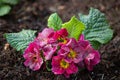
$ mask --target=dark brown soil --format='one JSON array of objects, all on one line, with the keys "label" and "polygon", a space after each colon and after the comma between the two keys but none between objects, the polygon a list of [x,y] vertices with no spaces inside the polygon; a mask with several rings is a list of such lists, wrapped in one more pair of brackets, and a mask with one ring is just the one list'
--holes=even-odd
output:
[{"label": "dark brown soil", "polygon": [[[21,0],[21,2],[17,5],[13,7],[13,9],[9,15],[5,16],[0,18],[0,80],[48,80],[120,80],[120,0]],[[45,70],[33,71],[32,71],[24,66],[23,64],[24,60],[21,54],[14,49],[10,46],[7,43],[4,37],[3,36],[4,33],[13,32],[17,32],[22,30],[23,29],[32,29],[40,31],[45,27],[46,27],[47,21],[48,18],[51,13],[56,12],[60,15],[64,22],[69,20],[71,16],[76,15],[79,13],[83,13],[87,14],[89,10],[90,6],[91,7],[97,8],[105,14],[110,24],[112,29],[114,30],[114,34],[113,38],[108,44],[104,45],[103,44],[99,50],[101,54],[101,60],[100,64],[97,65],[92,72],[90,72],[86,70],[81,71],[80,73],[76,74],[76,76],[72,76],[68,79],[67,79],[63,76],[52,75],[54,74]]]}]

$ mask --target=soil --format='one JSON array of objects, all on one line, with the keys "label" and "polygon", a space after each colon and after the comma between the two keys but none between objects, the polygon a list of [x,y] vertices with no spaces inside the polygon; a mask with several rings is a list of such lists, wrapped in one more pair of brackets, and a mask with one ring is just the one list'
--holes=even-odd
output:
[{"label": "soil", "polygon": [[[13,8],[9,15],[1,17],[0,18],[0,80],[28,80],[26,79],[32,80],[120,80],[120,17],[120,0],[22,0],[15,6],[13,6]],[[99,50],[99,51],[101,55],[101,62],[96,66],[95,66],[93,71],[91,72],[84,70],[80,72],[74,76],[72,76],[68,79],[67,79],[63,76],[59,75],[55,75],[52,73],[45,70],[33,71],[23,65],[24,60],[22,55],[9,45],[6,40],[3,36],[4,33],[15,32],[21,31],[23,29],[31,29],[40,31],[44,28],[46,27],[48,18],[51,13],[56,12],[60,15],[63,20],[64,21],[68,21],[72,15],[78,15],[78,13],[81,13],[88,14],[90,7],[98,8],[101,12],[105,13],[106,16],[109,22],[111,27],[114,31],[114,35],[112,39],[108,44],[104,45],[103,44]]]}]

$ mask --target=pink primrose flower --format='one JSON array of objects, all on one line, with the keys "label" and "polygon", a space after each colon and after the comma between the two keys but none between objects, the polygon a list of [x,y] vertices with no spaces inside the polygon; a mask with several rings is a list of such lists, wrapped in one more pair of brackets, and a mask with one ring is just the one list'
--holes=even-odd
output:
[{"label": "pink primrose flower", "polygon": [[84,57],[83,55],[84,61],[84,65],[83,62],[80,62],[80,66],[84,66],[85,67],[86,66],[89,71],[93,70],[93,66],[94,66],[100,62],[100,55],[98,51],[93,49],[89,42],[89,41],[84,39],[84,35],[82,34],[80,37],[79,41],[78,42],[79,46],[81,46],[84,52]]},{"label": "pink primrose flower", "polygon": [[88,49],[91,45],[89,41],[84,39],[84,35],[82,33],[78,41],[79,47],[80,45],[83,50],[87,50],[87,47]]},{"label": "pink primrose flower", "polygon": [[42,47],[43,46],[47,44],[51,38],[53,36],[51,36],[54,32],[54,30],[50,28],[45,28],[42,32],[38,34],[38,36],[35,40],[37,43],[38,44]]},{"label": "pink primrose flower", "polygon": [[66,38],[68,35],[68,33],[66,29],[64,28],[62,29],[61,29],[57,31],[53,34],[53,39],[57,41],[57,43],[58,41],[60,45],[68,43],[67,42],[67,38]]},{"label": "pink primrose flower", "polygon": [[93,49],[91,52],[86,55],[84,61],[85,65],[89,71],[93,70],[93,67],[100,62],[100,56],[99,52]]},{"label": "pink primrose flower", "polygon": [[67,62],[63,57],[59,56],[54,56],[52,59],[52,72],[55,74],[64,74],[68,79],[70,75],[71,74],[76,73],[78,71],[78,67],[72,62],[72,63]]},{"label": "pink primrose flower", "polygon": [[48,44],[42,48],[43,54],[45,56],[45,60],[50,60],[57,49],[56,43],[55,45],[51,44],[53,45],[49,44]]},{"label": "pink primrose flower", "polygon": [[34,42],[31,42],[27,48],[26,49],[23,55],[23,56],[25,59],[24,65],[27,66],[29,66],[29,68],[35,71],[35,70],[39,70],[41,67],[43,63],[43,59],[42,59],[40,51],[40,47]]},{"label": "pink primrose flower", "polygon": [[40,32],[38,36],[35,40],[35,42],[42,48],[43,54],[45,58],[45,60],[50,60],[52,56],[56,50],[57,48],[57,44],[55,40],[53,38],[54,30],[50,28],[45,28],[41,33]]},{"label": "pink primrose flower", "polygon": [[61,46],[60,50],[58,52],[59,55],[64,56],[67,61],[71,62],[78,63],[83,60],[83,52],[84,52],[78,44],[78,43],[74,38],[70,38],[67,44]]},{"label": "pink primrose flower", "polygon": [[64,28],[62,29],[61,29],[55,32],[54,37],[53,35],[54,39],[63,38],[68,36],[68,33],[66,29]]}]

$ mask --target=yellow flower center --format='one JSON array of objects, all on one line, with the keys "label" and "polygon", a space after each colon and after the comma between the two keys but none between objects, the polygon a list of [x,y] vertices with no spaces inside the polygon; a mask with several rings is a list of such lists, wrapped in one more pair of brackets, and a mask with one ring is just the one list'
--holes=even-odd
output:
[{"label": "yellow flower center", "polygon": [[63,58],[60,62],[60,66],[65,69],[69,67],[69,63],[67,63]]},{"label": "yellow flower center", "polygon": [[58,38],[58,41],[64,44],[68,43],[66,42],[68,41],[64,38],[60,38],[62,37]]},{"label": "yellow flower center", "polygon": [[[35,54],[31,57],[33,62],[38,62],[38,59],[36,54]],[[41,55],[40,53],[39,57],[43,56]]]},{"label": "yellow flower center", "polygon": [[68,55],[69,58],[75,58],[77,56],[75,51],[74,51],[71,49],[69,54]]},{"label": "yellow flower center", "polygon": [[38,60],[36,55],[34,55],[33,58],[33,62],[37,62]]}]

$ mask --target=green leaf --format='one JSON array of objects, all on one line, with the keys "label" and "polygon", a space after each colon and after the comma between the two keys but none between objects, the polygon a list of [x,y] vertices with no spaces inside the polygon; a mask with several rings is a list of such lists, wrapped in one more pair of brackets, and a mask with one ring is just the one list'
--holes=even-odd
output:
[{"label": "green leaf", "polygon": [[62,27],[62,28],[66,28],[69,34],[69,37],[75,38],[77,41],[79,37],[82,32],[85,28],[84,24],[81,22],[76,18],[74,17],[76,16],[73,16],[70,21],[63,24]]},{"label": "green leaf", "polygon": [[3,16],[9,13],[11,9],[12,8],[8,5],[1,5],[0,8],[0,16]]},{"label": "green leaf", "polygon": [[2,0],[0,0],[0,7],[3,3]]},{"label": "green leaf", "polygon": [[97,41],[90,41],[90,42],[94,48],[94,49],[98,49],[100,46],[102,44]]},{"label": "green leaf", "polygon": [[104,44],[108,42],[110,39],[111,41],[111,39],[113,35],[113,31],[111,30],[106,18],[104,17],[106,16],[97,9],[91,8],[88,15],[84,15],[80,14],[80,19],[86,26],[86,28],[83,32],[84,36],[85,34],[85,39],[89,40],[92,44],[93,47],[97,49],[98,46],[99,48],[100,44]]},{"label": "green leaf", "polygon": [[49,28],[54,28],[52,29],[57,30],[61,29],[62,25],[62,21],[60,17],[59,17],[57,13],[53,13],[53,15],[52,13],[48,19],[48,24],[47,24]]},{"label": "green leaf", "polygon": [[5,36],[7,40],[8,43],[13,47],[17,49],[17,51],[24,51],[24,50],[28,45],[28,44],[34,40],[36,31],[30,30],[22,30],[21,32],[15,33],[6,33]]},{"label": "green leaf", "polygon": [[15,5],[20,1],[18,0],[1,0],[2,2],[8,4]]}]

